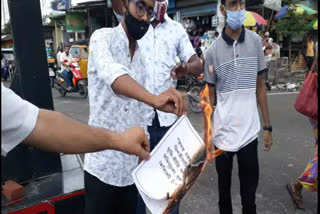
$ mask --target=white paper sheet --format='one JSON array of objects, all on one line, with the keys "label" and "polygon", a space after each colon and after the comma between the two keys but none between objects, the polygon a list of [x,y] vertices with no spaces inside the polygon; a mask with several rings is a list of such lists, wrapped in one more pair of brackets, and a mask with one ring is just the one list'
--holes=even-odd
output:
[{"label": "white paper sheet", "polygon": [[192,158],[204,145],[203,141],[191,124],[186,116],[182,116],[170,129],[152,152],[150,160],[141,162],[139,166],[133,171],[132,175],[137,188],[150,211],[154,214],[162,214],[168,204],[167,196],[172,194],[182,183],[183,176],[183,172],[190,162]]}]

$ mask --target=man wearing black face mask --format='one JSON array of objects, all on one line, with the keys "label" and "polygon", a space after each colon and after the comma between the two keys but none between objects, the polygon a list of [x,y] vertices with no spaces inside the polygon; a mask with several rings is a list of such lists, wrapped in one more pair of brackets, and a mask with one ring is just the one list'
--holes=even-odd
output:
[{"label": "man wearing black face mask", "polygon": [[[154,0],[122,0],[122,9],[123,19],[117,28],[106,28],[95,31],[90,40],[90,53],[88,63],[88,83],[90,108],[89,125],[96,127],[109,129],[116,132],[120,132],[134,126],[142,126],[146,129],[148,117],[145,113],[146,104],[156,109],[181,116],[185,111],[185,101],[182,97],[181,93],[171,88],[156,96],[144,89],[145,83],[145,66],[142,51],[137,42],[147,32],[151,18],[153,14]],[[138,159],[134,156],[116,151],[108,150],[94,153],[86,154],[84,166],[85,172],[85,187],[86,191],[85,214],[91,214],[95,213],[122,214],[133,213],[136,208],[136,202],[138,194],[130,173],[138,166]]]}]

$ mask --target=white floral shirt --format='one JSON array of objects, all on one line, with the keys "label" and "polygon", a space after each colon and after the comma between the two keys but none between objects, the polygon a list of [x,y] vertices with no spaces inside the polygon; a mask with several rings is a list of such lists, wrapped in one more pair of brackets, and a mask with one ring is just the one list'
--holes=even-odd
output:
[{"label": "white floral shirt", "polygon": [[[183,59],[184,62],[188,62],[191,57],[196,54],[185,30],[181,24],[173,20],[166,14],[164,22],[157,25],[155,29],[151,24],[147,33],[139,42],[140,48],[142,48],[145,55],[145,59],[147,67],[147,72],[146,89],[153,94],[158,95],[171,87],[175,88],[178,81],[171,80],[170,77],[171,69],[177,64],[176,60],[177,56]],[[157,110],[160,126],[164,126],[167,127],[171,125],[176,121],[177,117],[175,114],[165,113]],[[150,106],[147,113],[150,119],[147,124],[152,126],[152,120],[155,116],[154,110]]]},{"label": "white floral shirt", "polygon": [[[104,128],[116,132],[120,132],[134,126],[143,126],[145,129],[147,124],[143,125],[145,116],[141,115],[142,107],[146,105],[132,99],[114,93],[111,87],[112,83],[119,77],[127,74],[143,86],[145,77],[143,68],[145,67],[142,61],[141,52],[141,48],[137,47],[132,62],[130,56],[129,43],[125,32],[121,24],[117,27],[113,28],[105,28],[95,31],[91,38],[89,47],[90,51],[88,62],[88,83],[90,108],[89,125],[95,127]],[[84,165],[85,170],[107,184],[117,186],[127,186],[134,184],[131,174],[132,170],[138,165],[138,157],[113,150],[104,150],[104,151],[86,154]]]}]

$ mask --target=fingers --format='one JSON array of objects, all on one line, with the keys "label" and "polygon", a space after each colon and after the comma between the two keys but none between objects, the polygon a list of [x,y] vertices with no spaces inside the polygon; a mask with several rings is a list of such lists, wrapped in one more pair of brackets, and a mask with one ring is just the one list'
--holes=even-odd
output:
[{"label": "fingers", "polygon": [[145,150],[142,148],[141,148],[138,153],[139,154],[137,154],[139,158],[139,162],[141,162],[141,160],[149,160],[151,158],[150,153]]},{"label": "fingers", "polygon": [[175,70],[172,70],[170,74],[170,78],[174,79],[175,81],[177,78]]},{"label": "fingers", "polygon": [[271,149],[272,142],[269,140],[270,141],[265,141],[264,150],[265,151],[270,151]]},{"label": "fingers", "polygon": [[173,113],[179,116],[179,107],[180,103],[179,96],[178,97],[172,88],[171,88],[166,91],[168,98],[167,96],[167,101],[166,105],[172,105],[173,102],[172,110],[171,108],[172,112]]},{"label": "fingers", "polygon": [[170,76],[172,79],[176,80],[177,78],[177,72],[178,66],[174,66],[171,71]]},{"label": "fingers", "polygon": [[172,71],[171,69],[171,75],[170,73],[171,78],[176,79],[174,80],[179,79],[183,79],[185,75],[186,68],[186,64],[184,62],[183,64],[179,64],[173,67]]},{"label": "fingers", "polygon": [[179,116],[183,115],[184,111],[184,108],[183,103],[184,103],[182,98],[182,94],[175,89],[172,88],[171,90],[173,95],[176,98],[177,102],[175,102],[175,107],[177,110],[177,115]]},{"label": "fingers", "polygon": [[150,158],[151,157],[149,151],[150,153],[150,144],[148,139],[143,128],[140,127],[141,132],[142,132],[140,140],[139,138],[140,145],[139,143],[140,149],[139,147],[138,153],[139,159],[144,160],[149,160]]}]

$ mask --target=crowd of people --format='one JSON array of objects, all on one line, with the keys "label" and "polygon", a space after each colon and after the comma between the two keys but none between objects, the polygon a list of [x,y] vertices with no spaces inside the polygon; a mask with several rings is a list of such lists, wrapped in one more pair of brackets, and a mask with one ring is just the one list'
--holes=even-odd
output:
[{"label": "crowd of people", "polygon": [[[258,135],[262,127],[263,132],[264,150],[270,151],[272,144],[272,126],[269,116],[265,82],[265,74],[268,70],[265,58],[269,49],[270,39],[265,43],[258,34],[245,28],[243,24],[245,17],[245,1],[222,0],[220,10],[226,18],[226,25],[220,35],[215,33],[207,50],[201,50],[201,43],[187,33],[181,24],[171,19],[166,13],[169,0],[113,0],[112,5],[120,24],[116,27],[96,30],[91,37],[88,64],[88,81],[90,112],[88,126],[78,123],[59,113],[43,110],[23,100],[2,85],[2,150],[2,154],[6,154],[21,142],[51,151],[69,153],[86,153],[84,162],[85,178],[85,214],[106,213],[112,214],[127,213],[146,214],[146,207],[134,184],[131,174],[132,170],[137,167],[139,160],[151,158],[149,154],[179,117],[186,113],[186,95],[176,90],[177,80],[182,79],[187,75],[197,76],[204,72],[204,80],[209,86],[211,104],[213,108],[214,144],[216,148],[223,150],[224,154],[216,158],[216,168],[218,176],[219,208],[221,214],[232,214],[231,183],[233,157],[237,156],[238,160],[240,187],[243,214],[252,214],[257,213],[255,197],[259,181]],[[70,55],[67,48],[59,56],[62,75],[66,69]],[[293,193],[297,193],[295,199],[301,198],[299,194],[301,178],[298,183],[290,186]],[[264,124],[260,128],[259,107]],[[179,213],[179,206],[169,213]],[[183,60],[177,64],[176,56]],[[17,116],[20,120],[13,120]],[[233,121],[227,123],[221,121]]]}]

